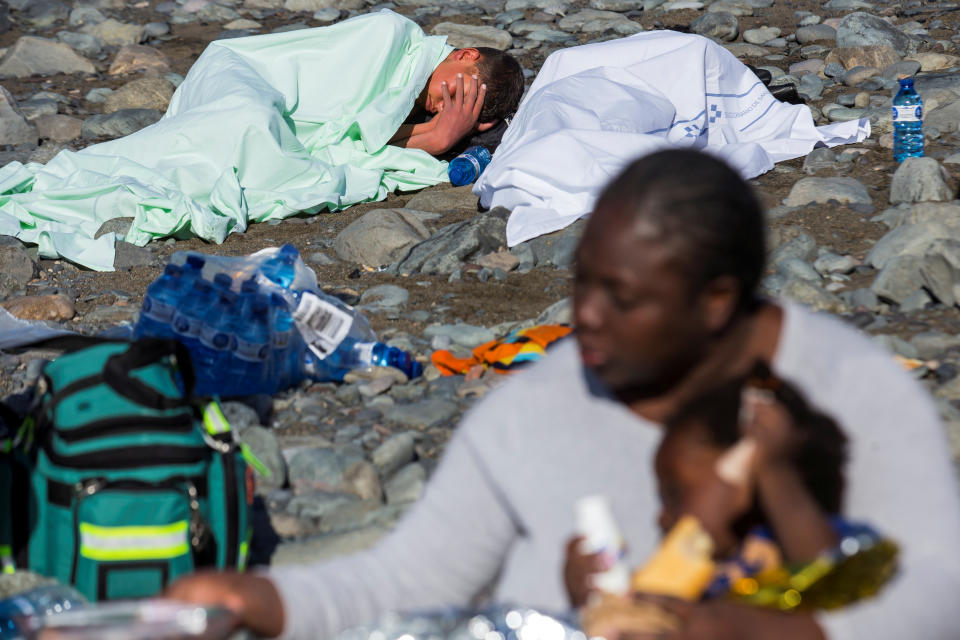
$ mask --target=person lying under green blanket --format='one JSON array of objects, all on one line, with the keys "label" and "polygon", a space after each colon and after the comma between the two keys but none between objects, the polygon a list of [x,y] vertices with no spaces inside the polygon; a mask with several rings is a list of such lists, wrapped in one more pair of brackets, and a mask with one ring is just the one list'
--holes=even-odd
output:
[{"label": "person lying under green blanket", "polygon": [[123,240],[141,246],[160,237],[197,237],[221,243],[228,233],[246,230],[248,223],[341,209],[357,203],[384,199],[390,191],[418,189],[446,181],[446,164],[432,155],[447,152],[461,137],[488,129],[517,107],[523,87],[522,71],[514,59],[496,50],[482,48],[452,49],[442,36],[427,36],[417,24],[388,10],[360,16],[331,26],[212,42],[186,75],[161,120],[130,135],[75,151],[64,150],[45,165],[12,163],[0,168],[0,232],[38,245],[42,258],[62,257],[97,270],[113,270],[115,234],[96,235],[106,220],[121,217],[133,218]]}]

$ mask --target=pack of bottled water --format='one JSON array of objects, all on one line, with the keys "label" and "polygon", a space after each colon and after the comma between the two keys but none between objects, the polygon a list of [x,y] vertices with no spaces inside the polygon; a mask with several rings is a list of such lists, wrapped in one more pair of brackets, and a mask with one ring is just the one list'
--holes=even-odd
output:
[{"label": "pack of bottled water", "polygon": [[364,316],[338,299],[320,292],[314,272],[304,265],[294,245],[265,249],[245,257],[212,256],[191,252],[176,252],[160,277],[147,288],[134,336],[175,338],[189,349],[197,378],[195,392],[199,395],[239,396],[280,391],[307,378],[318,380],[340,380],[352,369],[368,366],[394,366],[411,378],[421,375],[423,366],[404,351],[378,341]]}]

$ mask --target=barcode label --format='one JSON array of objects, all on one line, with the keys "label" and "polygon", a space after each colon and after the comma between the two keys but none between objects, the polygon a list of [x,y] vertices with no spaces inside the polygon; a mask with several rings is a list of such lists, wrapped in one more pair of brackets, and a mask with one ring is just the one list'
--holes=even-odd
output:
[{"label": "barcode label", "polygon": [[347,335],[351,327],[353,318],[350,313],[323,299],[310,292],[304,292],[293,316],[298,329],[307,344],[321,359],[326,357],[336,349]]}]

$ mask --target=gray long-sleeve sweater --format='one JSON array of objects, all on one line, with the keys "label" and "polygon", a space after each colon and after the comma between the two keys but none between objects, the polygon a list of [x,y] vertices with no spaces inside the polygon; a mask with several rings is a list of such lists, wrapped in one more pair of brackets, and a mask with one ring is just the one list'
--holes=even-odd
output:
[{"label": "gray long-sleeve sweater", "polygon": [[[637,565],[653,551],[659,536],[655,523],[658,506],[652,460],[661,434],[658,426],[631,413],[583,370],[573,340],[558,346],[547,359],[509,382],[476,405],[456,432],[422,499],[392,533],[370,550],[318,565],[273,569],[270,574],[281,593],[286,614],[284,637],[322,638],[388,610],[407,610],[466,604],[492,589],[493,600],[562,611],[568,606],[561,577],[565,543],[574,533],[573,504],[581,496],[598,493],[609,495],[631,551],[630,561]],[[831,640],[859,638],[945,640],[960,637],[960,501],[941,424],[927,394],[869,339],[836,320],[785,302],[784,324],[773,367],[776,373],[798,385],[813,403],[834,416],[851,438],[845,515],[868,522],[902,544],[901,573],[878,598],[819,617]]]}]

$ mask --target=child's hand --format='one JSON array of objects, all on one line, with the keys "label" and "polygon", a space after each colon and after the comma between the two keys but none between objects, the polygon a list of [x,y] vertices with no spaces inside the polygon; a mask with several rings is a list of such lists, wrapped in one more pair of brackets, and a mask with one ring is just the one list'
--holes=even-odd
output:
[{"label": "child's hand", "polygon": [[799,437],[794,426],[793,420],[786,409],[767,391],[747,387],[742,395],[741,430],[745,438],[751,438],[756,444],[753,462],[756,470],[772,465],[779,465],[789,460],[799,443]]},{"label": "child's hand", "polygon": [[443,100],[442,108],[434,118],[436,135],[441,138],[447,149],[451,148],[464,137],[476,129],[486,94],[486,85],[480,83],[476,75],[472,76],[472,81],[466,84],[461,73],[457,75],[455,94],[451,97],[448,85],[443,82],[442,89]]},{"label": "child's hand", "polygon": [[568,542],[566,550],[566,558],[563,575],[569,598],[572,608],[581,608],[586,604],[590,596],[595,590],[592,580],[593,575],[604,571],[609,568],[605,563],[604,557],[600,554],[583,554],[580,546],[584,539],[583,537],[575,537]]}]

